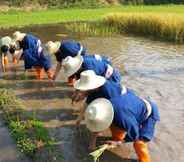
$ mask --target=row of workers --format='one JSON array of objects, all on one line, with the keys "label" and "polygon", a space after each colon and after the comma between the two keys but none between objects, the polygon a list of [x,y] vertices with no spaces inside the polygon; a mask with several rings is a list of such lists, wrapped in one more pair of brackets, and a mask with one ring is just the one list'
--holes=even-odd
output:
[{"label": "row of workers", "polygon": [[[25,62],[24,63],[25,72],[33,68],[35,69],[37,79],[43,79],[43,74],[44,70],[46,72],[49,79],[50,80],[55,80],[59,73],[61,69],[62,65],[62,61],[68,56],[74,57],[75,56],[79,55],[84,56],[85,54],[86,58],[82,61],[84,62],[82,66],[81,70],[94,69],[97,61],[101,59],[105,60],[96,68],[96,70],[97,74],[101,75],[103,72],[105,76],[105,72],[104,70],[108,68],[109,70],[107,71],[111,71],[110,62],[107,57],[102,57],[98,55],[91,55],[87,54],[86,48],[85,48],[79,43],[74,41],[70,41],[54,42],[50,41],[45,45],[41,43],[40,39],[30,34],[22,33],[18,31],[14,33],[13,34],[13,38],[12,40],[9,36],[3,37],[0,41],[0,45],[1,63],[3,71],[6,71],[8,64],[8,55],[12,56],[13,64],[16,65],[21,59]],[[52,69],[51,56],[47,54],[47,53],[56,55],[55,56],[57,61],[57,65],[55,71]],[[95,58],[91,64],[89,66],[87,62],[91,58]],[[72,85],[73,78],[75,77],[71,77],[70,76],[69,81]],[[120,77],[119,73],[117,77]]]},{"label": "row of workers", "polygon": [[[118,146],[122,144],[122,142],[133,142],[136,153],[140,162],[150,162],[150,156],[148,151],[147,144],[153,137],[156,122],[160,119],[157,106],[149,99],[143,99],[139,97],[131,90],[121,85],[121,76],[118,70],[113,67],[111,61],[106,57],[98,55],[88,55],[86,49],[80,44],[74,41],[52,42],[51,41],[46,44],[47,51],[51,54],[55,54],[57,62],[56,70],[52,73],[51,66],[51,62],[49,56],[45,55],[44,49],[39,39],[29,34],[15,32],[13,35],[13,43],[10,43],[7,49],[9,53],[13,53],[13,57],[23,59],[25,64],[25,70],[33,68],[44,69],[47,73],[50,80],[55,80],[62,66],[64,70],[64,74],[71,80],[76,80],[72,84],[76,91],[72,97],[72,102],[80,102],[85,100],[85,103],[77,120],[77,124],[80,124],[81,120],[85,119],[86,126],[91,132],[90,149],[95,149],[96,145],[96,139],[101,132],[109,128],[112,133],[112,141],[107,141],[108,144]],[[17,49],[22,50],[21,55],[16,53]],[[3,48],[0,49],[3,53]]]},{"label": "row of workers", "polygon": [[[154,135],[155,126],[156,122],[160,120],[158,109],[155,103],[148,98],[144,99],[137,96],[131,89],[121,86],[120,81],[117,75],[113,76],[113,73],[107,77],[106,75],[100,75],[95,73],[95,70],[87,70],[80,72],[81,65],[83,62],[84,56],[77,56],[73,57],[68,56],[63,61],[64,72],[66,76],[72,76],[77,75],[78,77],[74,84],[74,88],[78,92],[72,98],[73,102],[81,102],[85,99],[85,103],[77,120],[77,124],[80,124],[81,120],[85,119],[85,123],[88,129],[92,132],[89,147],[92,151],[96,146],[96,138],[106,129],[110,128],[112,135],[112,141],[108,141],[105,143],[116,146],[120,146],[124,142],[133,142],[136,153],[140,162],[151,162],[150,156],[148,150],[147,142],[151,141]],[[98,66],[98,63],[95,65]],[[102,60],[99,62],[103,62]],[[90,59],[89,62],[90,65]]]}]

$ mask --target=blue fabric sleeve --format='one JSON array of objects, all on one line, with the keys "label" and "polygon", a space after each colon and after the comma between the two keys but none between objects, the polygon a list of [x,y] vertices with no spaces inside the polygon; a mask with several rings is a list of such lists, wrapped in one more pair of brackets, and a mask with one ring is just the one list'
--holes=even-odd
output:
[{"label": "blue fabric sleeve", "polygon": [[121,121],[123,129],[124,128],[127,133],[125,137],[125,142],[129,142],[134,141],[139,139],[139,129],[137,121],[135,118],[136,117],[134,117],[129,114],[127,116],[126,113]]},{"label": "blue fabric sleeve", "polygon": [[143,123],[141,128],[140,129],[140,135],[139,139],[143,140],[147,142],[151,140],[153,138],[154,134],[156,121],[151,117],[149,118]]}]

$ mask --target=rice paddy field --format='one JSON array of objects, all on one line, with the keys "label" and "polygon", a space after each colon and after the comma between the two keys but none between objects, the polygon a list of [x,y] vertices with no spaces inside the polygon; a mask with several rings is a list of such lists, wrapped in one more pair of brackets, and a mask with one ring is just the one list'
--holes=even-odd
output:
[{"label": "rice paddy field", "polygon": [[[184,43],[184,5],[161,5],[159,6],[117,6],[105,8],[87,9],[51,9],[35,11],[14,10],[4,11],[2,10],[0,14],[0,28],[19,27],[31,25],[44,24],[54,24],[64,22],[75,22],[82,21],[89,22],[87,21],[104,22],[109,26],[113,27],[113,31],[118,31],[118,33],[127,33],[139,35],[156,38],[163,40],[179,43]],[[74,26],[74,30],[78,31],[77,27]]]},{"label": "rice paddy field", "polygon": [[182,14],[166,13],[154,13],[148,12],[150,13],[127,13],[111,14],[105,17],[104,20],[108,24],[113,27],[117,27],[120,32],[133,34],[140,35],[147,37],[160,38],[158,39],[179,43],[183,43],[184,41],[184,19]]},{"label": "rice paddy field", "polygon": [[[143,97],[149,97],[158,104],[161,116],[161,121],[157,125],[155,137],[149,145],[152,162],[184,162],[184,153],[183,144],[184,130],[183,119],[184,115],[183,111],[184,103],[183,99],[184,91],[184,57],[183,53],[184,49],[183,45],[150,40],[139,36],[123,35],[110,35],[100,36],[97,32],[97,36],[86,36],[76,32],[72,32],[65,29],[63,24],[56,25],[36,25],[19,29],[25,32],[30,32],[39,37],[44,43],[49,40],[74,39],[81,42],[88,50],[91,55],[95,53],[108,56],[112,59],[113,66],[118,68],[122,74],[123,80],[122,84],[134,90]],[[55,87],[49,86],[47,79],[40,81],[35,80],[34,71],[30,72],[27,77],[23,77],[24,67],[21,61],[16,71],[13,71],[11,65],[7,74],[3,74],[0,86],[8,89],[12,89],[16,96],[21,102],[24,107],[17,104],[18,108],[22,107],[23,112],[17,122],[15,119],[10,125],[13,130],[18,127],[13,135],[18,143],[17,148],[27,152],[32,154],[32,150],[35,150],[34,159],[29,162],[91,162],[88,159],[88,151],[89,134],[83,122],[78,129],[76,126],[76,119],[79,114],[79,110],[80,104],[71,105],[71,94],[75,90],[67,85],[62,71],[56,80]],[[116,148],[104,152],[99,162],[135,162],[137,158],[133,149],[132,143],[123,145],[121,148]],[[13,157],[2,153],[2,149],[9,153],[10,149],[5,146],[0,148],[0,161],[27,162],[26,160],[22,161],[13,159]],[[44,140],[47,133],[52,141],[53,138],[52,146],[47,149]],[[23,136],[23,141],[17,137],[17,133],[20,133],[20,124],[23,124],[23,128],[26,132]],[[0,35],[11,35],[12,31],[8,29],[2,30]],[[27,130],[32,135],[36,135],[43,140],[33,138],[27,139]],[[36,129],[42,125],[47,131],[37,131],[37,133],[31,133]],[[102,137],[109,137],[110,134],[107,130]],[[56,61],[53,57],[53,67],[55,69]],[[24,128],[28,123],[30,129]],[[0,104],[8,103],[0,100]],[[5,138],[1,138],[0,144]],[[5,106],[4,111],[7,110],[7,106]],[[88,25],[78,25],[84,27]],[[2,161],[2,155],[4,155],[4,159]]]},{"label": "rice paddy field", "polygon": [[[63,9],[32,11],[15,10],[1,11],[0,16],[0,36],[10,35],[20,26],[19,30],[25,32],[30,32],[37,36],[44,42],[50,40],[73,39],[81,42],[88,49],[91,54],[97,53],[108,56],[112,59],[113,65],[119,69],[123,77],[123,84],[133,89],[143,97],[151,97],[158,105],[161,116],[161,122],[159,123],[155,137],[149,146],[152,161],[166,162],[180,162],[184,161],[183,138],[183,112],[184,102],[182,99],[184,92],[184,57],[183,53],[184,49],[183,45],[150,40],[142,37],[131,35],[131,34],[157,38],[164,41],[170,41],[179,43],[183,43],[184,39],[184,5],[170,5],[168,6],[120,6],[108,8],[88,9]],[[83,124],[76,128],[76,119],[79,113],[80,104],[76,105],[71,104],[71,95],[74,90],[66,85],[63,73],[62,72],[55,83],[55,87],[49,85],[48,80],[36,81],[34,75],[34,71],[30,72],[27,77],[23,75],[23,63],[20,63],[15,71],[10,65],[8,72],[0,77],[0,126],[4,128],[8,126],[7,134],[12,134],[6,141],[4,136],[0,142],[0,161],[27,162],[27,160],[31,162],[66,162],[70,161],[81,162],[89,162],[87,149],[89,140],[89,133]],[[115,149],[106,151],[101,159],[101,162],[135,162],[136,156],[132,145],[126,144],[120,149]],[[14,159],[21,151],[29,158],[25,160]],[[13,137],[16,146],[10,149],[9,144],[9,140]],[[4,152],[10,153],[13,149],[15,153],[7,156]],[[102,135],[109,137],[108,131]],[[0,135],[2,135],[2,129],[0,129]],[[122,35],[127,32],[129,35]],[[54,65],[57,63],[53,60]]]},{"label": "rice paddy field", "polygon": [[13,27],[29,25],[36,24],[47,24],[63,22],[72,21],[89,21],[102,19],[104,15],[111,13],[119,12],[126,13],[144,13],[145,17],[148,13],[152,12],[153,14],[156,13],[161,15],[165,14],[172,13],[178,16],[183,16],[184,14],[184,5],[163,5],[160,6],[120,6],[104,8],[90,9],[53,9],[34,11],[13,10],[5,11],[1,10],[0,15],[0,27],[2,28]]}]

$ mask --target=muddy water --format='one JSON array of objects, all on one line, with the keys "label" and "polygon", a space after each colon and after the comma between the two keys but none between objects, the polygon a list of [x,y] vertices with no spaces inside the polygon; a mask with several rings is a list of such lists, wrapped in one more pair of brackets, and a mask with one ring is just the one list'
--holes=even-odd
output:
[{"label": "muddy water", "polygon": [[[159,106],[161,117],[161,121],[157,126],[154,140],[149,145],[151,157],[153,162],[184,162],[184,152],[183,148],[184,144],[184,102],[183,98],[184,94],[184,46],[174,45],[167,43],[163,43],[137,37],[124,36],[106,37],[82,37],[78,34],[70,33],[61,26],[55,26],[43,27],[39,27],[26,28],[22,31],[30,31],[39,36],[43,41],[52,40],[56,40],[72,38],[79,40],[89,49],[89,53],[97,53],[106,55],[112,58],[114,66],[120,69],[123,76],[123,84],[135,90],[140,95],[144,97],[150,96]],[[4,82],[9,88],[14,88],[18,96],[24,100],[27,107],[26,111],[36,114],[38,118],[44,121],[52,136],[56,138],[58,142],[57,148],[64,158],[65,159],[60,161],[84,161],[87,153],[88,134],[82,125],[80,131],[74,125],[78,110],[79,105],[73,106],[69,97],[73,89],[67,87],[62,73],[60,74],[55,88],[49,86],[47,81],[39,82],[39,83],[33,80],[20,80],[20,70],[19,70],[16,77],[12,75],[8,76]],[[107,162],[134,161],[132,160],[124,160],[128,158],[135,159],[136,157],[131,144],[127,144],[120,149],[105,153],[101,161]],[[11,31],[3,31],[3,34],[7,34]]]}]

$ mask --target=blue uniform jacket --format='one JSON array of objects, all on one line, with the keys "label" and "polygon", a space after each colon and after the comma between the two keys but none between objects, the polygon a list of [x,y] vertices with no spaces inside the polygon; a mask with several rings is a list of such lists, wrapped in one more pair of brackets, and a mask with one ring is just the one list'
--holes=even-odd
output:
[{"label": "blue uniform jacket", "polygon": [[[105,77],[109,64],[106,62],[110,62],[107,59],[102,57],[101,59],[97,59],[94,54],[94,56],[92,56],[87,55],[83,56],[83,58],[82,71],[87,70],[92,70],[98,75],[103,76]],[[113,72],[111,76],[108,78],[105,79],[109,79],[107,80],[112,81],[116,83],[121,84],[121,75],[117,69],[113,68]]]},{"label": "blue uniform jacket", "polygon": [[99,61],[103,61],[110,65],[112,65],[111,59],[109,57],[97,54],[85,54],[86,57],[93,58]]},{"label": "blue uniform jacket", "polygon": [[98,98],[102,98],[100,97],[108,99],[115,97],[120,96],[122,92],[122,89],[120,85],[110,81],[106,80],[105,84],[97,89],[98,90],[95,90],[91,92],[90,93],[87,97],[86,102],[88,104],[90,103],[94,100]]},{"label": "blue uniform jacket", "polygon": [[152,107],[152,111],[151,115],[147,118],[147,110],[144,101],[134,94],[134,92],[128,89],[127,93],[118,97],[112,98],[110,100],[113,106],[114,112],[114,114],[113,125],[121,129],[125,130],[127,134],[126,135],[125,140],[126,142],[130,142],[141,139],[141,140],[150,141],[153,137],[154,132],[154,128],[156,121],[160,120],[158,109],[156,105],[153,102],[149,101]]},{"label": "blue uniform jacket", "polygon": [[81,49],[81,53],[79,54],[84,55],[85,55],[86,51],[86,48],[85,48],[79,43],[72,40],[68,40],[66,41],[62,41],[61,44],[59,51],[56,54],[55,52],[56,59],[58,62],[62,62],[64,58],[65,59],[68,56],[74,57],[77,56],[77,55]]},{"label": "blue uniform jacket", "polygon": [[51,60],[50,56],[45,56],[43,52],[43,50],[41,46],[41,41],[36,37],[30,34],[28,34],[24,37],[23,41],[20,42],[20,48],[24,49],[23,50],[23,57],[25,65],[25,69],[30,69],[34,66],[38,66],[42,67],[47,71],[50,67],[51,69]]}]

